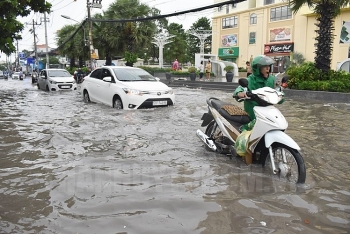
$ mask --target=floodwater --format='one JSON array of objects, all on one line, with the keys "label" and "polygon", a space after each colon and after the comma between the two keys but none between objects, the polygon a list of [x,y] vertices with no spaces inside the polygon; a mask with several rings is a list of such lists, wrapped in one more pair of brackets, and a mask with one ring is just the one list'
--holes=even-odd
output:
[{"label": "floodwater", "polygon": [[288,134],[300,145],[307,169],[307,180],[304,186],[296,186],[267,175],[258,165],[248,166],[224,156],[207,151],[196,135],[196,130],[200,128],[202,114],[207,110],[205,98],[214,97],[234,102],[229,92],[175,88],[177,104],[172,107],[130,111],[116,110],[100,104],[83,104],[79,91],[67,92],[47,92],[38,90],[27,77],[24,81],[12,80],[0,80],[0,233],[85,233],[172,234],[193,233],[210,234],[245,233],[350,233],[350,146],[349,142],[350,128],[350,108],[349,104],[322,103],[311,101],[288,100],[279,107],[289,122]]}]

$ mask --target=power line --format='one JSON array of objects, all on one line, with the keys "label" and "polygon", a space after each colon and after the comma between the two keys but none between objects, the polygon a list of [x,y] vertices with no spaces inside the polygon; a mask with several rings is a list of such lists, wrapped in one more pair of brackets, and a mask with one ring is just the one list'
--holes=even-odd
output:
[{"label": "power line", "polygon": [[[189,10],[182,11],[163,15],[154,16],[141,18],[121,19],[101,19],[91,18],[90,20],[94,22],[110,22],[110,23],[114,22],[118,22],[122,23],[127,22],[141,22],[151,20],[156,20],[184,14],[188,13],[197,12],[213,8],[218,7],[229,4],[242,2],[247,0],[230,0],[232,1],[227,1],[210,5],[208,6],[196,8]],[[64,41],[57,49],[59,49],[65,45],[69,40],[71,40],[84,25],[87,21],[87,19],[85,19],[71,36]]]}]

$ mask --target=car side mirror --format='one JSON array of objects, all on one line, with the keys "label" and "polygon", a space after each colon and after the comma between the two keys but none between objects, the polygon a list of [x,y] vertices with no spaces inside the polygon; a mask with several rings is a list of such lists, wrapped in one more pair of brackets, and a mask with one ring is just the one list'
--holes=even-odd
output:
[{"label": "car side mirror", "polygon": [[112,77],[108,76],[109,77],[105,77],[104,76],[103,81],[108,82],[112,82]]}]

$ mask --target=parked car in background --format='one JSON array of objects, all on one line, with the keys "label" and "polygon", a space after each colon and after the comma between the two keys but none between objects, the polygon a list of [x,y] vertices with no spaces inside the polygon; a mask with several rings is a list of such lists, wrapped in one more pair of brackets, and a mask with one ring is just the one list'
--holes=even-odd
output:
[{"label": "parked car in background", "polygon": [[95,70],[83,79],[81,89],[84,101],[87,102],[97,102],[105,104],[117,109],[137,109],[173,105],[175,102],[175,96],[173,90],[165,84],[161,82],[144,70],[139,68],[122,66],[104,66]]},{"label": "parked car in background", "polygon": [[43,69],[40,73],[37,80],[37,85],[38,89],[40,89],[48,91],[69,90],[76,90],[77,88],[76,82],[73,77],[67,70],[63,69]]},{"label": "parked car in background", "polygon": [[12,79],[16,79],[23,80],[23,73],[21,72],[14,72],[12,75]]}]

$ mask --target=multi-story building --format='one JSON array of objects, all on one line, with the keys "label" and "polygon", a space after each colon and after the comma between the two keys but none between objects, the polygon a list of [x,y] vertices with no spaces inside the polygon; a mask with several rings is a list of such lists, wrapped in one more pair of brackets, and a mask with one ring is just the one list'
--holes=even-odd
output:
[{"label": "multi-story building", "polygon": [[[236,63],[239,67],[245,67],[245,62],[250,60],[250,58],[262,54],[272,57],[276,62],[273,72],[283,72],[285,69],[285,63],[290,56],[291,51],[301,53],[305,57],[307,61],[314,61],[315,42],[316,32],[316,16],[307,6],[303,6],[296,14],[293,14],[290,9],[286,0],[248,0],[243,2],[228,5],[221,7],[213,14],[212,25],[213,34],[212,45],[212,54],[217,54],[221,60],[232,61]],[[331,69],[335,69],[338,63],[349,57],[349,48],[350,44],[340,43],[340,35],[342,28],[344,22],[350,21],[350,9],[349,6],[342,10],[340,15],[335,19],[334,28],[335,39],[334,40]],[[225,0],[214,0],[216,4]]]}]

